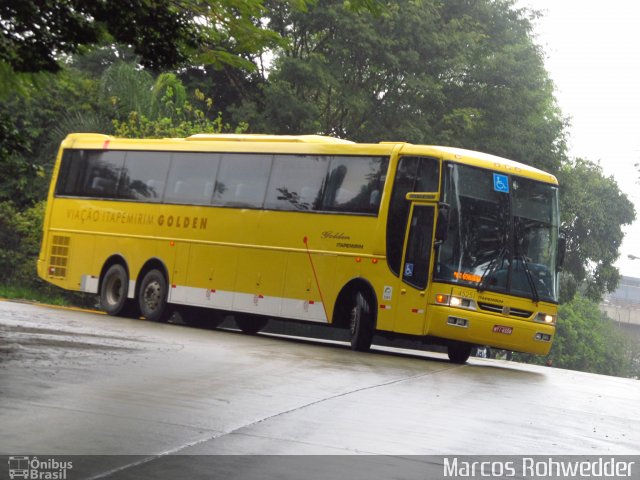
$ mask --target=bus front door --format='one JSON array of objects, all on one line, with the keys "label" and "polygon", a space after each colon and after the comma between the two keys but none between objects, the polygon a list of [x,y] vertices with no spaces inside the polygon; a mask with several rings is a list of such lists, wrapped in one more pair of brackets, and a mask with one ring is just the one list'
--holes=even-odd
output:
[{"label": "bus front door", "polygon": [[397,289],[398,293],[395,308],[396,312],[394,328],[395,332],[417,335],[423,335],[425,326],[428,282],[430,277],[436,209],[435,204],[413,203],[407,225],[402,264],[402,276]]}]

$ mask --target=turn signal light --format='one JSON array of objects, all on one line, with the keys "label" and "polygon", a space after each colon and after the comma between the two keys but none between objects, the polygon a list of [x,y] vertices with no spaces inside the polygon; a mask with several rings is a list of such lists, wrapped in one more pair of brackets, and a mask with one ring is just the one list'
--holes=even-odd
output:
[{"label": "turn signal light", "polygon": [[437,304],[446,305],[448,305],[449,301],[449,295],[437,294],[435,300]]}]

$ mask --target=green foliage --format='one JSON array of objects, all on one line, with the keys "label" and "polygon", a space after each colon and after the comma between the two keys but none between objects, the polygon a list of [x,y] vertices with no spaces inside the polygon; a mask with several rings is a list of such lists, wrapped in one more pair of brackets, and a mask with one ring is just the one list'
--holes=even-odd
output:
[{"label": "green foliage", "polygon": [[35,260],[38,256],[45,206],[44,202],[39,203],[32,207],[21,211],[16,209],[10,202],[1,202],[0,207],[0,241],[3,247],[0,251],[0,278],[15,280],[26,285],[32,285],[37,277]]},{"label": "green foliage", "polygon": [[39,253],[46,202],[42,201],[29,208],[23,209],[18,209],[10,202],[2,201],[0,205],[0,243],[3,247],[0,251],[0,296],[50,302],[55,304],[70,303],[85,307],[95,306],[94,298],[85,294],[74,292],[65,292],[41,280],[37,275],[37,266],[36,262]]},{"label": "green foliage", "polygon": [[[51,170],[59,143],[68,132],[63,128],[74,119],[86,117],[97,119],[101,117],[95,113],[103,108],[99,105],[97,83],[73,71],[66,70],[54,76],[50,74],[49,81],[38,85],[38,88],[30,88],[27,95],[13,95],[0,99],[0,163],[4,175],[0,179],[0,201],[9,199],[19,208],[27,207],[44,198],[48,187],[48,176]],[[110,122],[93,122],[90,128],[94,131],[100,131],[103,125],[110,125]]]},{"label": "green foliage", "polygon": [[36,287],[36,288],[19,285],[4,284],[0,282],[0,298],[23,300],[45,303],[51,305],[65,306],[70,304],[70,300],[64,291],[58,289],[51,291],[47,288]]},{"label": "green foliage", "polygon": [[201,110],[186,102],[179,112],[174,111],[172,116],[151,119],[132,111],[126,120],[114,120],[115,135],[120,137],[137,138],[144,138],[185,137],[200,133],[220,133],[224,132],[243,133],[247,128],[247,124],[241,124],[235,127],[223,121],[220,111],[215,118],[211,119]]},{"label": "green foliage", "polygon": [[265,10],[261,0],[180,0],[172,2],[159,2],[151,0],[118,0],[83,2],[72,0],[21,0],[17,2],[1,2],[0,7],[0,39],[0,62],[11,67],[14,72],[60,71],[60,56],[74,54],[93,45],[108,43],[131,45],[145,67],[158,71],[184,65],[190,60],[218,65],[253,66],[244,56],[258,53],[278,41],[278,35],[262,26],[260,20]]},{"label": "green foliage", "polygon": [[638,345],[627,339],[621,331],[616,328],[612,320],[601,312],[597,303],[578,294],[572,301],[560,307],[557,331],[553,346],[547,358],[528,355],[517,354],[514,358],[528,363],[551,364],[555,367],[609,375],[629,377],[640,377],[640,349]]},{"label": "green foliage", "polygon": [[135,111],[147,116],[151,111],[152,89],[154,85],[154,80],[152,75],[145,70],[138,68],[134,63],[117,61],[108,67],[100,77],[100,94],[103,99],[108,101],[115,111],[111,114],[121,117],[126,117],[130,112]]},{"label": "green foliage", "polygon": [[43,180],[44,172],[41,166],[33,162],[28,140],[19,127],[7,113],[0,112],[0,155],[0,169],[3,177],[0,183],[0,202],[12,200],[22,205],[27,204],[33,199],[31,182]]},{"label": "green foliage", "polygon": [[[185,137],[199,133],[217,133],[226,132],[241,133],[247,129],[247,125],[242,123],[234,127],[223,121],[222,113],[213,111],[213,101],[197,89],[194,94],[194,103],[188,102],[186,91],[181,81],[174,74],[161,74],[150,89],[145,87],[136,93],[136,98],[149,97],[142,101],[149,106],[147,116],[142,109],[130,110],[128,115],[124,118],[117,118],[113,119],[114,134],[121,137],[138,138]],[[113,97],[114,106],[122,103],[122,99],[118,97]]]},{"label": "green foliage", "polygon": [[288,40],[288,45],[280,51],[260,95],[246,99],[237,108],[238,117],[249,122],[252,130],[279,133],[317,132],[360,141],[403,140],[419,143],[455,145],[506,156],[553,171],[557,171],[564,156],[564,124],[553,97],[553,87],[544,68],[541,52],[533,43],[530,23],[511,1],[402,1],[387,5],[379,16],[367,11],[356,13],[337,0],[313,3],[303,12],[278,2],[269,13],[270,26]]},{"label": "green foliage", "polygon": [[571,275],[576,285],[582,285],[588,298],[598,301],[605,292],[612,292],[617,286],[619,279],[619,272],[613,265],[619,256],[619,251],[624,235],[621,226],[631,224],[635,218],[635,209],[626,195],[622,193],[613,177],[606,177],[598,164],[582,159],[577,159],[571,162],[565,162],[559,174],[561,189],[561,209],[567,240],[567,254],[565,258],[566,275]]}]

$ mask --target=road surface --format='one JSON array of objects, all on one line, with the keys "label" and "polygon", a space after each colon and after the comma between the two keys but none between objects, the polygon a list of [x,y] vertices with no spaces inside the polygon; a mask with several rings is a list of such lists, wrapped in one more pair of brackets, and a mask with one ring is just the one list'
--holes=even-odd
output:
[{"label": "road surface", "polygon": [[[0,301],[0,455],[138,455],[149,469],[154,460],[170,455],[341,455],[346,454],[417,455],[640,455],[640,381],[473,357],[466,366],[450,364],[442,354],[376,346],[371,353],[353,353],[345,343],[261,334],[253,337],[229,330],[208,330],[111,317],[103,314]],[[121,474],[140,461],[135,457],[104,457],[90,474],[113,471]]]}]

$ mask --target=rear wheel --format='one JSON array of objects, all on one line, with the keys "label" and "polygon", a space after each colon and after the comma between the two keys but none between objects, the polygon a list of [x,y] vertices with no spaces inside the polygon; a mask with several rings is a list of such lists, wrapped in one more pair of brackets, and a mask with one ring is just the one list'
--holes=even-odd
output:
[{"label": "rear wheel", "polygon": [[472,345],[467,343],[453,343],[448,345],[448,356],[451,362],[459,364],[463,364],[466,363],[471,353]]},{"label": "rear wheel", "polygon": [[235,314],[234,316],[236,323],[238,327],[243,333],[248,334],[255,334],[262,330],[266,325],[268,323],[268,319],[265,317],[255,315],[247,314]]},{"label": "rear wheel", "polygon": [[101,282],[99,294],[101,308],[108,314],[114,316],[135,316],[136,308],[135,301],[127,298],[129,281],[128,274],[125,268],[120,264],[115,264],[110,266],[104,275]]},{"label": "rear wheel", "polygon": [[351,348],[356,351],[368,351],[372,343],[374,332],[374,319],[372,309],[370,303],[367,299],[361,292],[357,292],[353,298],[350,311],[349,324],[351,339]]},{"label": "rear wheel", "polygon": [[163,274],[159,270],[153,269],[146,273],[140,285],[138,300],[141,314],[150,321],[163,322],[167,321],[171,316],[173,312],[169,307],[167,301],[168,293],[167,282]]}]

